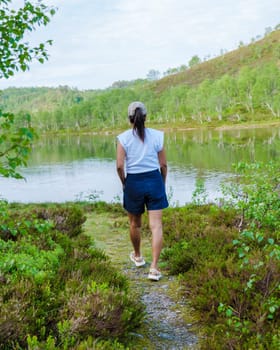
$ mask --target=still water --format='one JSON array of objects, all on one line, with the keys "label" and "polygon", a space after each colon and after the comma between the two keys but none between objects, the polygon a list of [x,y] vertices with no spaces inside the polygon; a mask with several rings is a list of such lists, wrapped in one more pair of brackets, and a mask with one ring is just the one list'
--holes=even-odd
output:
[{"label": "still water", "polygon": [[[107,202],[119,202],[122,197],[121,185],[115,170],[115,135],[69,135],[67,136],[55,136],[41,137],[35,146],[29,160],[28,167],[20,169],[21,174],[25,177],[25,180],[17,180],[0,178],[0,196],[11,202],[61,202],[88,199],[95,200],[103,200]],[[270,127],[268,128],[246,129],[225,131],[203,130],[172,132],[165,132],[165,144],[168,160],[168,170],[167,191],[171,205],[182,205],[191,201],[197,179],[203,179],[209,200],[213,201],[222,196],[220,188],[221,182],[229,178],[232,174],[232,164],[241,161],[251,162],[258,161],[266,161],[279,158],[280,154],[280,127]]]}]

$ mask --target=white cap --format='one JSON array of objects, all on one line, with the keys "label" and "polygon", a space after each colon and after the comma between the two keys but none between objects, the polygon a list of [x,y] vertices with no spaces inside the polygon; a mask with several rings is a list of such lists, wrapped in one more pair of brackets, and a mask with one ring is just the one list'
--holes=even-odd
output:
[{"label": "white cap", "polygon": [[134,102],[132,102],[128,107],[128,117],[130,116],[134,116],[135,114],[135,110],[138,108],[140,108],[142,112],[143,115],[146,115],[147,113],[146,107],[145,106],[142,102],[136,101]]}]

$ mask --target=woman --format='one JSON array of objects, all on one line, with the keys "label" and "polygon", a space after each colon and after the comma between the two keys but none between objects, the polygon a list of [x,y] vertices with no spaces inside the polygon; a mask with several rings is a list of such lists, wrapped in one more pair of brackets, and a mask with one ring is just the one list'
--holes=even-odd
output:
[{"label": "woman", "polygon": [[152,261],[149,273],[148,278],[152,280],[158,281],[162,276],[158,268],[158,262],[162,247],[163,238],[162,225],[162,209],[169,207],[165,190],[165,185],[167,173],[167,165],[164,147],[164,132],[145,127],[146,114],[147,114],[145,106],[142,102],[137,101],[130,104],[128,108],[128,117],[131,124],[132,128],[118,135],[117,152],[117,171],[123,186],[124,194],[124,199],[123,206],[127,210],[130,224],[130,237],[134,250],[130,255],[130,258],[137,267],[144,266],[145,262],[141,254],[140,248],[141,242],[141,218],[146,208],[148,212],[149,224],[152,234]]}]

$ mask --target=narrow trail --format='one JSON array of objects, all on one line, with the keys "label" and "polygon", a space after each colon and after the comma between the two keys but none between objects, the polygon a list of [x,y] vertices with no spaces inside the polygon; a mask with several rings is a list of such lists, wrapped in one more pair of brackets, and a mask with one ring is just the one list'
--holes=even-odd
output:
[{"label": "narrow trail", "polygon": [[168,276],[162,267],[163,277],[159,282],[154,282],[147,279],[148,272],[151,258],[151,245],[148,238],[142,239],[142,252],[147,264],[140,268],[135,267],[129,259],[129,254],[131,250],[131,245],[128,235],[128,226],[126,217],[116,217],[116,215],[105,213],[99,214],[93,213],[89,214],[84,228],[86,233],[91,235],[94,239],[97,247],[103,250],[110,258],[115,266],[121,271],[126,274],[131,282],[131,286],[142,301],[146,307],[146,316],[144,325],[135,336],[136,341],[135,345],[135,349],[148,350],[190,350],[199,349],[198,344],[198,338],[192,331],[193,325],[191,322],[190,309],[186,301],[177,295],[176,290],[176,279],[172,276]]}]

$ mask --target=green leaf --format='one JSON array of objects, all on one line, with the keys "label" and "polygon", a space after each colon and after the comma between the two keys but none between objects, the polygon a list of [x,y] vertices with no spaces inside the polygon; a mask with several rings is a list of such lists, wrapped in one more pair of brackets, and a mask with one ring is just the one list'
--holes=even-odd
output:
[{"label": "green leaf", "polygon": [[271,313],[275,313],[276,309],[275,306],[270,306],[269,309],[270,314]]},{"label": "green leaf", "polygon": [[226,312],[226,317],[231,317],[233,315],[233,311],[231,309],[227,309]]}]

